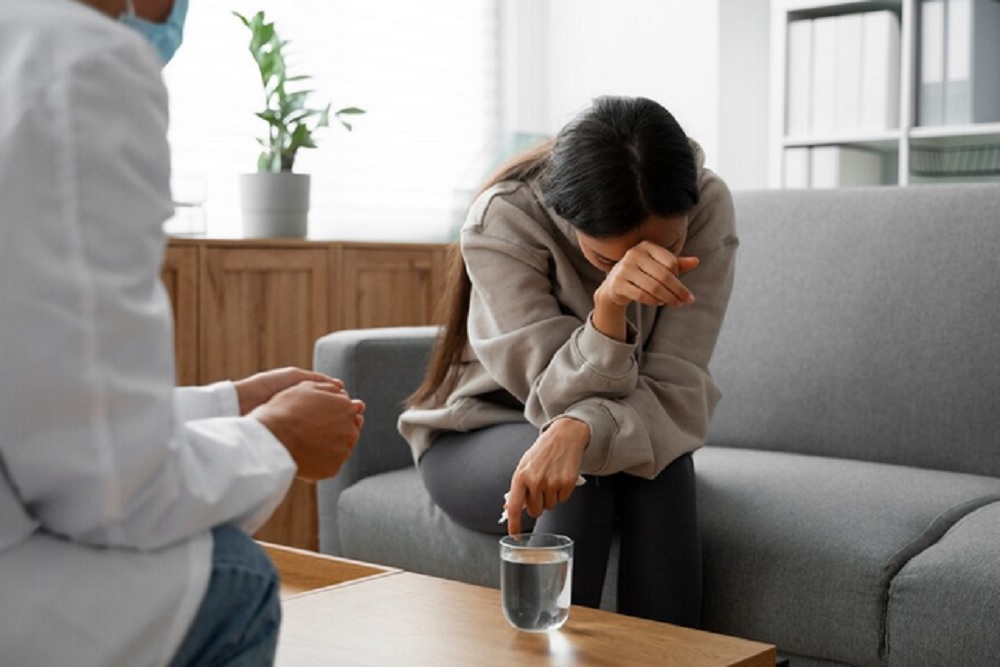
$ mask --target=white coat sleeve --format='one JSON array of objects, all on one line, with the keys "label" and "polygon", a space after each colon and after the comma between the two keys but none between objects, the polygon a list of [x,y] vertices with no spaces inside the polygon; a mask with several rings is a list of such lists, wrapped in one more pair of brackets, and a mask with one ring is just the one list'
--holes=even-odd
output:
[{"label": "white coat sleeve", "polygon": [[[74,62],[64,73],[18,94],[23,108],[11,127],[2,128],[5,167],[4,186],[19,190],[0,230],[3,329],[0,333],[0,422],[3,426],[2,454],[13,487],[32,518],[48,531],[85,543],[155,549],[228,522],[255,531],[282,498],[296,469],[286,450],[258,420],[232,415],[184,421],[178,413],[184,400],[175,395],[170,306],[159,277],[164,245],[162,223],[170,213],[166,94],[154,56],[131,32],[99,54]],[[187,416],[227,413],[220,405],[198,407],[196,398]]]},{"label": "white coat sleeve", "polygon": [[239,401],[234,384],[229,381],[222,381],[205,386],[192,386],[178,387],[174,393],[175,409],[178,420],[187,421],[222,416],[239,416]]}]

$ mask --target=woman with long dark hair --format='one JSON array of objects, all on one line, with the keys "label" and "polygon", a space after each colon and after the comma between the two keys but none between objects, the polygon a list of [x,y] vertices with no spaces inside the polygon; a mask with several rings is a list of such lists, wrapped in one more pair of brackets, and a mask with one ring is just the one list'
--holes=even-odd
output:
[{"label": "woman with long dark hair", "polygon": [[601,97],[562,129],[554,140],[516,158],[486,183],[470,210],[454,254],[443,329],[424,382],[411,397],[398,426],[412,448],[430,496],[454,521],[473,530],[500,533],[496,517],[506,508],[510,534],[531,529],[568,535],[575,541],[573,603],[599,607],[613,531],[620,529],[618,612],[693,626],[700,620],[701,560],[691,452],[703,445],[711,413],[720,395],[707,370],[731,291],[737,239],[731,197],[722,179],[703,167],[703,155],[665,108],[645,98]]}]

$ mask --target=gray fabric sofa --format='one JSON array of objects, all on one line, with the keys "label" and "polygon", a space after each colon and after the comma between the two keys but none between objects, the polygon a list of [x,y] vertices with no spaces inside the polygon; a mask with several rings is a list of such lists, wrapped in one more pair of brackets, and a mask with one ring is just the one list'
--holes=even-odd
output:
[{"label": "gray fabric sofa", "polygon": [[[695,455],[705,563],[704,628],[776,644],[793,665],[1000,665],[1000,185],[982,184],[903,188],[748,192],[735,194],[740,244],[735,290],[711,368],[724,395],[710,428],[709,443]],[[320,546],[323,551],[494,587],[498,581],[497,537],[461,529],[431,503],[395,424],[403,397],[419,383],[435,331],[432,327],[336,332],[317,341],[315,368],[341,378],[368,403],[367,423],[354,455],[338,476],[319,485]],[[614,608],[613,577],[608,580],[603,606]]]}]

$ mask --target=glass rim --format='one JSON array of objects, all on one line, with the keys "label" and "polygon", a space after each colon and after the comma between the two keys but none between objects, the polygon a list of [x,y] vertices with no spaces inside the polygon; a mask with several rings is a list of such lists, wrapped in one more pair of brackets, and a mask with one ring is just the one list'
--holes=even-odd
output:
[{"label": "glass rim", "polygon": [[[528,533],[520,533],[513,535],[504,535],[500,540],[501,546],[514,549],[551,550],[558,550],[575,545],[571,537],[555,533]],[[532,538],[553,538],[553,544],[539,545],[534,545],[529,543]]]}]

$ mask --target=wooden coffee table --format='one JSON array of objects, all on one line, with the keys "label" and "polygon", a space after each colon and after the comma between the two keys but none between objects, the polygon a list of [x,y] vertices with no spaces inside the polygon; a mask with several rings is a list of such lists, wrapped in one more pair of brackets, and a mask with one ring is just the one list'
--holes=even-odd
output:
[{"label": "wooden coffee table", "polygon": [[773,646],[582,607],[572,606],[569,620],[561,630],[538,634],[521,632],[509,627],[502,614],[498,590],[272,545],[265,545],[282,575],[283,618],[276,663],[280,667],[302,667],[316,665],[435,665],[487,666],[534,665],[671,665],[687,667],[774,667],[777,653]]}]

